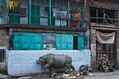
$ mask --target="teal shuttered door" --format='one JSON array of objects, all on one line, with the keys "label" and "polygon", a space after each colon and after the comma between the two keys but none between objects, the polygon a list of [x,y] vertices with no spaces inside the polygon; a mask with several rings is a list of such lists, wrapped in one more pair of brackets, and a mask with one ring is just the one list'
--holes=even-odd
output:
[{"label": "teal shuttered door", "polygon": [[84,49],[84,37],[78,37],[78,49],[80,50]]},{"label": "teal shuttered door", "polygon": [[56,44],[57,50],[73,50],[73,36],[72,35],[64,34],[61,35],[61,34],[57,35],[56,36]]},{"label": "teal shuttered door", "polygon": [[15,33],[14,36],[14,50],[41,50],[42,48],[42,36],[40,34],[28,33]]}]

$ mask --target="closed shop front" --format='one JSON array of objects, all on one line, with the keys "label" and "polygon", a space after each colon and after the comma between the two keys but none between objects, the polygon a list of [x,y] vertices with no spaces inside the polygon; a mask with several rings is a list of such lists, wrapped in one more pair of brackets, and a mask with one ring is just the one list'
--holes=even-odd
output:
[{"label": "closed shop front", "polygon": [[13,49],[16,50],[46,50],[50,49],[63,50],[80,50],[84,49],[84,37],[81,37],[77,35],[69,34],[60,34],[50,33],[52,34],[44,33],[14,33],[14,37],[13,41],[14,45],[13,43]]}]

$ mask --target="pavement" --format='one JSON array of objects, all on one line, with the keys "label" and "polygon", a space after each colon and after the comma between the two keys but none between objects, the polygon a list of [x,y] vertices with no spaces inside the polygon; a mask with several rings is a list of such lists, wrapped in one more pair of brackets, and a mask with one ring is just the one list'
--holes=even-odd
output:
[{"label": "pavement", "polygon": [[[86,75],[84,79],[119,79],[119,70],[115,70],[114,72],[106,72],[108,73],[101,72],[97,72],[89,73],[89,74],[87,77]],[[50,76],[47,74],[42,73],[42,74],[26,75],[27,76],[12,76],[0,74],[0,79],[53,79],[48,77]]]},{"label": "pavement", "polygon": [[85,79],[119,79],[119,70],[115,70],[114,72],[106,72],[108,73],[100,72],[91,73],[87,76],[85,76]]}]

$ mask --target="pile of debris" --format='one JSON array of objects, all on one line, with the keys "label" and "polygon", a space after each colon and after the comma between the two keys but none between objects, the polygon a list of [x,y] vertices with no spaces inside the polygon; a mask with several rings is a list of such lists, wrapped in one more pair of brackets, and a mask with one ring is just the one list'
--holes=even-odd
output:
[{"label": "pile of debris", "polygon": [[81,65],[78,72],[74,71],[76,72],[71,72],[67,74],[65,73],[59,75],[55,73],[52,75],[52,78],[55,79],[84,79],[85,76],[88,75],[89,72],[93,70],[92,69],[89,65]]},{"label": "pile of debris", "polygon": [[97,67],[99,71],[107,72],[110,71],[114,71],[114,69],[113,69],[111,64],[110,63],[106,54],[98,54],[97,57]]},{"label": "pile of debris", "polygon": [[66,74],[64,73],[59,75],[55,74],[51,77],[54,79],[84,79],[84,76],[82,74],[81,76],[79,72],[72,72],[68,74]]}]

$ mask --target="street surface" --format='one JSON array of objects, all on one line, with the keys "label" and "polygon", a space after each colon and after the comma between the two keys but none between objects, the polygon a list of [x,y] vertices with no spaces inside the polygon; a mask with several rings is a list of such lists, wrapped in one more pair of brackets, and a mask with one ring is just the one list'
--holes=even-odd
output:
[{"label": "street surface", "polygon": [[[84,77],[84,79],[119,79],[119,70],[115,70],[114,72],[110,72],[106,73],[100,72],[89,73],[89,75]],[[24,76],[19,76],[13,77],[6,75],[0,74],[0,79],[53,79],[48,77],[50,76],[47,74],[36,74]]]},{"label": "street surface", "polygon": [[116,70],[113,72],[104,73],[98,72],[92,73],[92,76],[86,76],[85,79],[119,79],[119,69],[118,71]]}]

